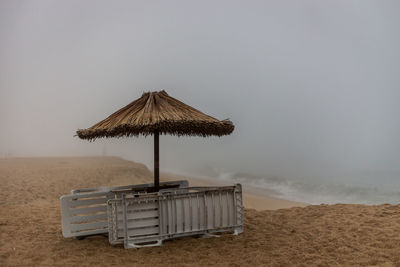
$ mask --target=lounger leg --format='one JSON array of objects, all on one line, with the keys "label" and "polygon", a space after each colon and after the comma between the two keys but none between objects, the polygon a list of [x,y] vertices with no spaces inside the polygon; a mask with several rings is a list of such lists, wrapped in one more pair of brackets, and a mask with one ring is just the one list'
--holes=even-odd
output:
[{"label": "lounger leg", "polygon": [[137,248],[148,247],[161,246],[163,242],[161,241],[163,240],[158,240],[154,243],[142,245],[131,242],[126,242],[124,246],[126,249],[129,248]]},{"label": "lounger leg", "polygon": [[207,238],[220,237],[219,235],[209,234],[211,233],[206,233],[201,236],[203,238]]}]

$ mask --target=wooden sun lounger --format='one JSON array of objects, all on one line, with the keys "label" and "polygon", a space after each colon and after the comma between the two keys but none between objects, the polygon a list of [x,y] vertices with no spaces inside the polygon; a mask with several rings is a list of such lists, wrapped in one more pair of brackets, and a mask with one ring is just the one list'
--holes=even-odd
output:
[{"label": "wooden sun lounger", "polygon": [[193,187],[162,190],[157,193],[146,194],[142,195],[138,194],[122,194],[121,198],[110,199],[107,203],[109,240],[111,244],[117,244],[124,243],[125,248],[136,248],[146,246],[152,246],[161,245],[163,240],[187,236],[212,234],[212,233],[232,231],[235,235],[243,232],[243,218],[242,189],[240,183],[234,186],[214,187]]},{"label": "wooden sun lounger", "polygon": [[[82,237],[99,234],[108,234],[107,205],[108,200],[117,198],[121,198],[123,194],[130,193],[138,193],[152,191],[153,187],[152,183],[148,184],[132,185],[125,186],[96,188],[88,188],[72,190],[70,195],[61,197],[62,233],[64,237]],[[160,182],[160,188],[171,188],[188,187],[188,183],[185,179],[181,181]]]}]

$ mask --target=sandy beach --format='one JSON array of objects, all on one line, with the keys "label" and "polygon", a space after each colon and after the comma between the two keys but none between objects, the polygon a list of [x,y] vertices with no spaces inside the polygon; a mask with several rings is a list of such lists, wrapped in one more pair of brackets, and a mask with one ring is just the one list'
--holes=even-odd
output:
[{"label": "sandy beach", "polygon": [[[185,238],[166,242],[160,247],[125,250],[122,245],[111,246],[105,236],[96,236],[80,240],[63,238],[61,231],[61,221],[59,197],[70,193],[71,189],[90,187],[115,186],[151,182],[152,174],[145,165],[128,161],[115,157],[67,157],[65,158],[12,158],[0,159],[0,266],[35,266],[96,265],[100,266],[119,265],[208,265],[212,264],[225,265],[259,265],[282,266],[308,265],[312,266],[359,265],[375,265],[398,266],[400,262],[399,248],[400,244],[400,205],[380,205],[376,206],[339,204],[333,205],[308,205],[285,200],[270,196],[268,189],[261,194],[244,186],[244,198],[245,212],[244,233],[238,236],[226,234],[218,238]],[[216,182],[190,178],[190,185],[211,185]],[[183,176],[161,173],[161,180],[172,180]]]}]

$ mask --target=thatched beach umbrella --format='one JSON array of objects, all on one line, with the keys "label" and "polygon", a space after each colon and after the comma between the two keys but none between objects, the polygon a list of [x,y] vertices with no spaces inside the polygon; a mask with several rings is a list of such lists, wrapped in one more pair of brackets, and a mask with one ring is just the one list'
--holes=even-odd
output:
[{"label": "thatched beach umbrella", "polygon": [[117,137],[146,135],[154,135],[154,184],[155,188],[159,188],[159,134],[168,134],[180,136],[186,135],[191,136],[200,136],[205,137],[215,135],[217,136],[228,135],[234,130],[234,126],[232,122],[228,120],[218,120],[195,109],[170,96],[164,90],[159,92],[149,92],[145,93],[139,98],[88,129],[79,129],[76,134],[82,139],[92,140],[102,137]]}]

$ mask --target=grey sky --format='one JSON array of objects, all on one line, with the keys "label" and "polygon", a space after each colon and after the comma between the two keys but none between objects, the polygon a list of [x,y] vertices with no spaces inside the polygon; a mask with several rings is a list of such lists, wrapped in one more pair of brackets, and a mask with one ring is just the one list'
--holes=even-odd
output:
[{"label": "grey sky", "polygon": [[100,155],[104,149],[111,155],[119,155],[152,165],[152,138],[107,140],[91,143],[73,137],[76,129],[90,126],[141,95],[143,91],[164,89],[171,95],[219,119],[229,118],[237,125],[233,135],[220,138],[187,138],[161,137],[161,169],[201,171],[208,167],[216,167],[226,171],[238,171],[287,176],[331,175],[349,171],[399,171],[400,157],[400,51],[400,1],[136,1],[1,1],[0,7],[0,153],[21,156],[40,155]]}]

